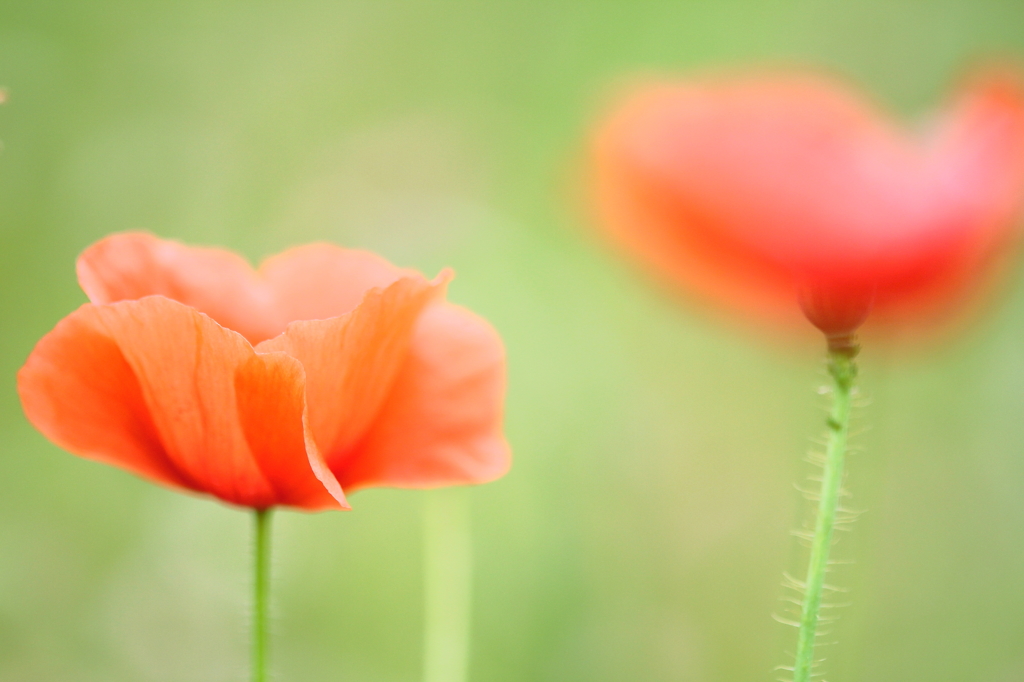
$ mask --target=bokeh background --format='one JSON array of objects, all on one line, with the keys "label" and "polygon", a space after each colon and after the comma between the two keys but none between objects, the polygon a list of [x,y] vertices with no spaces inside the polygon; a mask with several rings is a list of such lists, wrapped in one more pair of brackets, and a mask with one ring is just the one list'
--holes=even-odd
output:
[{"label": "bokeh background", "polygon": [[[84,299],[74,280],[73,259],[86,245],[112,231],[141,228],[190,242],[228,246],[257,260],[290,245],[318,239],[367,248],[431,274],[448,264],[458,272],[449,297],[486,315],[503,334],[509,352],[508,434],[517,455],[513,470],[503,481],[470,490],[477,557],[471,679],[490,682],[771,681],[795,634],[769,617],[783,610],[781,573],[801,570],[802,552],[790,534],[808,511],[792,485],[809,473],[800,459],[821,427],[823,369],[815,346],[772,342],[689,307],[648,281],[593,234],[583,197],[586,134],[617,84],[637,73],[675,73],[722,64],[804,61],[844,73],[901,116],[919,115],[940,100],[951,80],[981,54],[1024,54],[1024,4],[1018,0],[623,2],[156,2],[1,0],[0,83],[10,90],[0,118],[0,680],[14,682],[245,680],[250,518],[207,499],[182,496],[57,450],[25,423],[13,378],[35,341]],[[863,364],[862,452],[852,458],[850,486],[866,514],[836,552],[857,561],[835,579],[850,590],[826,669],[828,680],[1013,682],[1024,678],[1024,281],[1017,275],[999,305],[957,337],[923,347],[868,347]],[[422,492],[380,490],[358,493],[353,512],[276,517],[274,666],[281,680],[409,682],[420,678]]]}]

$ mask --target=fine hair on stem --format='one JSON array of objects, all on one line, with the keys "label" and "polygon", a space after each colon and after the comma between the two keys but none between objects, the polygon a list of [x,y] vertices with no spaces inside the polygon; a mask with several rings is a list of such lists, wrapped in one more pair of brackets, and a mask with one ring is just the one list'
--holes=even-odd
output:
[{"label": "fine hair on stem", "polygon": [[796,606],[800,613],[794,618],[775,617],[779,621],[797,628],[798,633],[793,665],[778,668],[792,672],[792,682],[807,682],[820,676],[817,666],[821,661],[815,658],[815,647],[821,644],[820,637],[826,633],[821,627],[835,620],[834,609],[843,605],[823,598],[844,590],[827,582],[827,576],[835,561],[830,556],[836,531],[846,530],[858,514],[841,503],[848,494],[843,487],[848,446],[851,405],[857,371],[854,359],[858,350],[857,344],[848,338],[839,344],[829,343],[828,370],[833,382],[831,408],[826,422],[827,434],[824,454],[812,455],[808,460],[821,467],[821,475],[810,479],[816,486],[797,489],[818,506],[812,527],[796,531],[795,535],[809,546],[810,554],[803,580],[785,574],[784,587],[798,593],[798,598],[783,598]]}]

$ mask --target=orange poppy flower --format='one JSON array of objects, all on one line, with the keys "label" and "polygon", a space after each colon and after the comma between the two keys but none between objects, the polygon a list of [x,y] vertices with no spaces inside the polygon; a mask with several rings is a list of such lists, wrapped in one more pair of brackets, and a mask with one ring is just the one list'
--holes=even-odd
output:
[{"label": "orange poppy flower", "polygon": [[87,249],[78,259],[78,280],[91,300],[59,323],[36,346],[18,376],[19,393],[28,419],[53,442],[80,456],[112,464],[164,485],[212,495],[231,504],[261,509],[282,505],[306,509],[349,508],[344,493],[370,486],[421,488],[483,482],[502,476],[509,466],[509,452],[501,427],[504,392],[504,350],[496,331],[480,317],[444,300],[448,271],[431,281],[369,253],[320,244],[298,247],[268,259],[255,271],[237,254],[217,249],[194,248],[141,233],[112,235]]},{"label": "orange poppy flower", "polygon": [[990,74],[973,82],[947,110],[916,136],[899,129],[841,85],[822,76],[786,73],[754,77],[686,82],[648,87],[631,98],[599,129],[596,139],[597,200],[609,231],[671,281],[711,301],[771,320],[796,317],[799,300],[808,318],[828,334],[851,334],[871,311],[872,319],[915,319],[937,311],[963,295],[1012,238],[1024,188],[1024,91],[1009,74]]}]

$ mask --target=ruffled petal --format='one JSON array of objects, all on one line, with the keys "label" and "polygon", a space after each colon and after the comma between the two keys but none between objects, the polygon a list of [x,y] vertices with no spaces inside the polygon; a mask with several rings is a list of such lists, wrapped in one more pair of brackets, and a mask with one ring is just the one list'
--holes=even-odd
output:
[{"label": "ruffled petal", "polygon": [[163,240],[145,232],[128,232],[109,236],[92,245],[80,255],[77,264],[79,284],[93,303],[103,304],[158,295],[177,301],[208,315],[222,325],[256,342],[279,333],[280,325],[269,294],[248,262],[238,254],[223,249],[192,247],[170,240]]},{"label": "ruffled petal", "polygon": [[336,461],[346,455],[370,426],[393,385],[407,354],[416,322],[425,307],[445,291],[448,274],[431,283],[419,276],[402,278],[385,289],[372,289],[355,309],[342,316],[324,320],[299,321],[292,323],[284,334],[259,344],[256,349],[262,353],[282,351],[299,360],[305,369],[307,381],[307,396],[312,433],[332,470],[337,470]]},{"label": "ruffled petal", "polygon": [[286,357],[260,358],[244,338],[193,309],[159,295],[142,299],[92,307],[93,314],[116,345],[135,378],[155,432],[172,467],[194,488],[236,505],[263,508],[283,503],[312,509],[345,506],[344,498],[331,478],[320,482],[322,459],[308,437],[302,368]]},{"label": "ruffled petal", "polygon": [[109,303],[159,295],[178,301],[208,315],[225,327],[241,334],[254,344],[278,335],[293,321],[336,317],[354,309],[370,288],[387,286],[401,277],[415,273],[398,268],[370,252],[344,249],[328,244],[313,244],[295,248],[267,259],[256,271],[240,255],[221,249],[193,247],[140,232],[129,232],[109,236],[88,248],[79,258],[77,267],[80,284],[93,303]]},{"label": "ruffled petal", "polygon": [[284,353],[252,354],[235,370],[235,386],[240,423],[251,452],[261,472],[276,492],[276,503],[309,509],[348,508],[343,491],[324,461],[309,428],[305,392],[305,372],[300,362]]},{"label": "ruffled petal", "polygon": [[59,446],[80,456],[120,467],[143,477],[168,486],[196,490],[201,489],[171,461],[161,442],[138,381],[120,348],[105,327],[96,306],[86,304],[64,319],[37,344],[17,376],[18,390],[27,419],[48,438]]},{"label": "ruffled petal", "polygon": [[445,303],[430,306],[417,321],[411,348],[388,399],[368,435],[349,457],[332,463],[339,480],[348,491],[373,486],[423,488],[488,482],[503,475],[510,466],[510,449],[502,433],[502,418],[505,389],[505,353],[499,335],[484,319],[461,307]]},{"label": "ruffled petal", "polygon": [[300,320],[326,319],[340,316],[353,310],[371,288],[386,288],[401,277],[417,274],[397,267],[380,257],[367,251],[345,249],[326,243],[315,243],[290,249],[265,260],[259,267],[259,274],[271,291],[280,324],[279,334],[289,323]]}]

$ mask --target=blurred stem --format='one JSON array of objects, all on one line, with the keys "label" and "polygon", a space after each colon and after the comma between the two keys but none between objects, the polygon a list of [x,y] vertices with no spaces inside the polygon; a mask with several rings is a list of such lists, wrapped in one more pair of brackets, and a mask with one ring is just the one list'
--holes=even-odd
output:
[{"label": "blurred stem", "polygon": [[252,624],[252,636],[251,665],[253,682],[265,682],[267,678],[267,655],[268,623],[270,534],[270,519],[271,513],[269,509],[259,509],[254,511],[254,579],[253,584],[254,594]]},{"label": "blurred stem", "polygon": [[467,490],[450,488],[425,492],[424,505],[424,585],[425,593],[423,682],[465,682],[467,678],[469,650],[472,578],[472,550]]},{"label": "blurred stem", "polygon": [[794,682],[809,682],[814,664],[813,652],[820,616],[821,602],[838,505],[840,498],[849,421],[851,395],[856,369],[853,358],[857,350],[855,346],[829,350],[829,372],[834,380],[833,403],[831,413],[827,422],[829,434],[817,515],[804,593],[794,668]]}]

